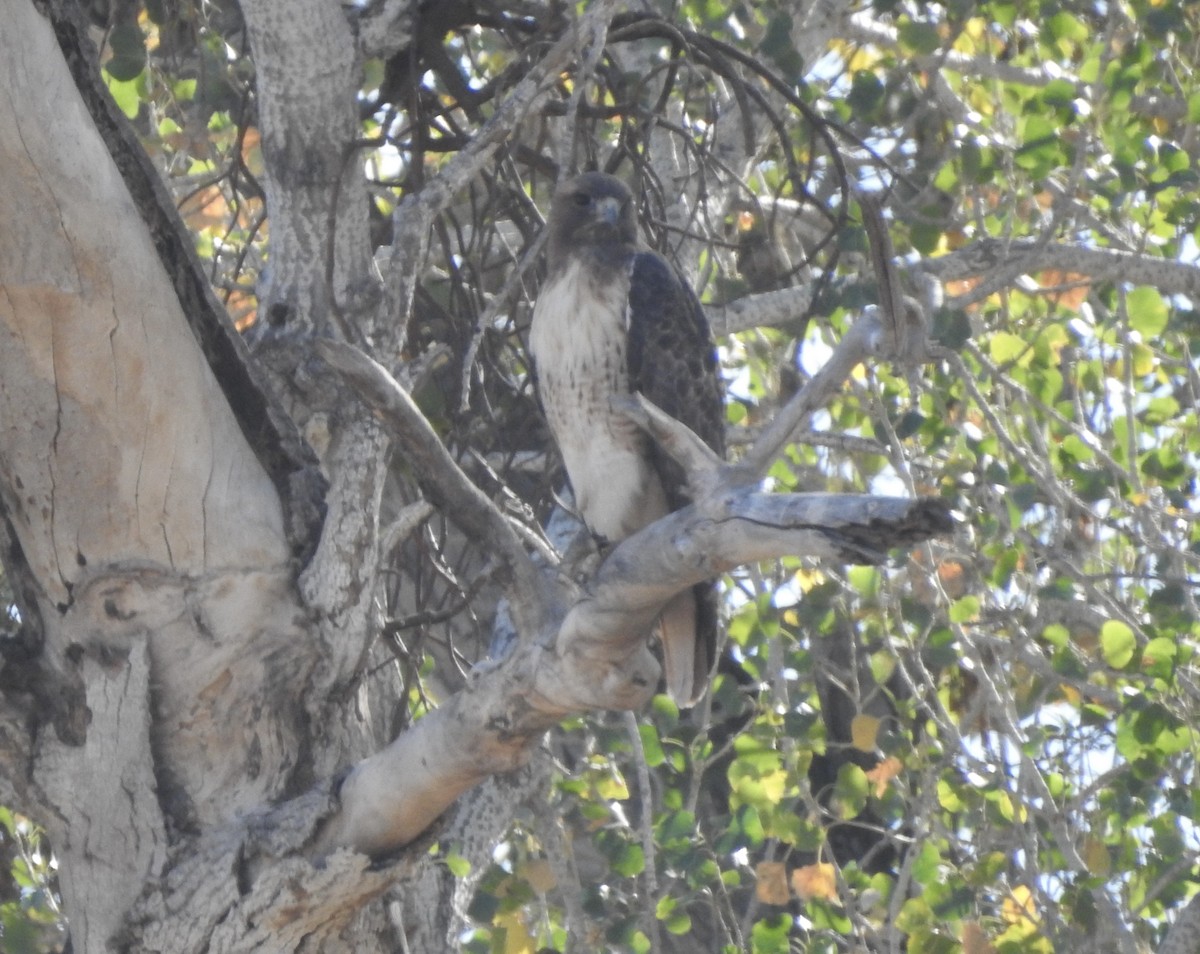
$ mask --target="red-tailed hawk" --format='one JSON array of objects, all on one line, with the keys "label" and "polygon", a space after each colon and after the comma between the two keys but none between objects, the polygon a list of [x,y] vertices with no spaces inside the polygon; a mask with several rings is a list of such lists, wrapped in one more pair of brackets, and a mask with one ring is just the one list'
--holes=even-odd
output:
[{"label": "red-tailed hawk", "polygon": [[[590,171],[561,185],[553,201],[549,223],[547,276],[534,310],[530,339],[541,398],[550,428],[559,446],[578,510],[591,532],[615,543],[690,502],[683,470],[631,422],[610,407],[610,397],[639,392],[696,432],[717,454],[724,455],[723,394],[708,325],[695,295],[663,257],[639,246],[633,196],[618,178]],[[666,685],[677,704],[692,705],[703,692],[714,660],[717,622],[715,583],[708,582],[679,594],[664,610],[656,626],[662,642]]]}]

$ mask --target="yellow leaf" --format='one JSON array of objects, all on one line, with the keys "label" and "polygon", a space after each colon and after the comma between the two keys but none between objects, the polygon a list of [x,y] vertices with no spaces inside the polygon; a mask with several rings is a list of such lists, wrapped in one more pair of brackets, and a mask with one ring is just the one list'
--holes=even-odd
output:
[{"label": "yellow leaf", "polygon": [[510,912],[499,914],[493,919],[493,925],[504,932],[504,939],[499,949],[506,954],[535,954],[536,948],[534,940],[526,928],[520,910],[515,910]]},{"label": "yellow leaf", "polygon": [[858,714],[852,719],[851,728],[852,743],[856,749],[866,752],[871,752],[875,751],[878,732],[881,722],[879,718],[864,714]]},{"label": "yellow leaf", "polygon": [[888,756],[873,768],[865,773],[868,780],[872,783],[875,797],[880,798],[885,794],[891,780],[899,774],[903,767],[901,760],[894,756]]},{"label": "yellow leaf", "polygon": [[826,900],[837,900],[837,885],[834,865],[826,863],[818,863],[801,867],[793,871],[791,879],[792,888],[799,897],[806,900],[816,898]]},{"label": "yellow leaf", "polygon": [[871,69],[879,61],[879,55],[875,48],[864,44],[857,47],[847,63],[850,73]]},{"label": "yellow leaf", "polygon": [[1090,835],[1084,839],[1083,850],[1083,857],[1090,874],[1103,877],[1108,875],[1111,869],[1111,857],[1105,844],[1098,838]]},{"label": "yellow leaf", "polygon": [[756,866],[756,898],[761,903],[776,905],[783,905],[787,903],[790,897],[788,889],[785,864],[779,862],[763,861]]},{"label": "yellow leaf", "polygon": [[1001,912],[1003,919],[1010,924],[1021,924],[1036,925],[1038,919],[1036,905],[1031,890],[1023,885],[1017,885],[1003,901]]},{"label": "yellow leaf", "polygon": [[815,569],[799,568],[794,574],[793,580],[800,588],[802,592],[807,593],[816,587],[824,583],[828,577],[819,569]]}]

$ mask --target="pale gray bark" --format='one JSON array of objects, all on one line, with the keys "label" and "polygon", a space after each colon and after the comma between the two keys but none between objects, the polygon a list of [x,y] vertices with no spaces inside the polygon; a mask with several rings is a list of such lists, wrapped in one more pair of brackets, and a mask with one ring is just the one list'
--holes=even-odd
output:
[{"label": "pale gray bark", "polygon": [[1193,897],[1180,913],[1159,950],[1159,954],[1194,954],[1200,950],[1200,894]]},{"label": "pale gray bark", "polygon": [[255,59],[257,100],[266,172],[264,182],[270,221],[272,252],[265,283],[259,290],[260,310],[268,326],[308,332],[339,328],[344,335],[352,327],[368,333],[380,293],[368,236],[368,198],[357,141],[361,136],[354,95],[360,78],[358,53],[350,26],[339,5],[321,0],[254,0],[241,5]]},{"label": "pale gray bark", "polygon": [[[1200,268],[1194,265],[1149,254],[1112,248],[1102,248],[1044,242],[1028,239],[1006,242],[999,239],[984,239],[944,256],[923,260],[920,269],[944,281],[986,275],[1004,269],[1012,269],[1015,275],[1054,271],[1085,278],[1098,283],[1118,282],[1133,285],[1152,285],[1167,294],[1200,295]],[[962,298],[969,301],[970,291]]]},{"label": "pale gray bark", "polygon": [[39,794],[38,811],[58,852],[74,950],[101,953],[143,887],[166,868],[169,840],[200,828],[219,825],[288,791],[305,721],[297,706],[314,657],[289,580],[292,572],[279,494],[245,439],[184,317],[148,231],[82,102],[48,24],[30,3],[7,3],[0,106],[0,209],[9,225],[0,234],[0,486],[5,515],[32,583],[24,609],[40,621],[43,671],[75,717],[42,728],[28,762],[3,767]]}]

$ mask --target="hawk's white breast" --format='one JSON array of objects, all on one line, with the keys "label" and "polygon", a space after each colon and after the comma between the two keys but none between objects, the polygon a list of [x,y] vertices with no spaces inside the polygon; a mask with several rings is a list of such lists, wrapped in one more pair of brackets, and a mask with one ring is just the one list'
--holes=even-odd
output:
[{"label": "hawk's white breast", "polygon": [[646,453],[645,438],[632,422],[610,410],[610,396],[629,394],[626,347],[629,272],[618,272],[611,280],[602,282],[575,256],[543,287],[534,311],[529,342],[538,373],[539,389],[549,424],[562,453],[579,512],[592,531],[616,542],[668,512],[660,480]]}]

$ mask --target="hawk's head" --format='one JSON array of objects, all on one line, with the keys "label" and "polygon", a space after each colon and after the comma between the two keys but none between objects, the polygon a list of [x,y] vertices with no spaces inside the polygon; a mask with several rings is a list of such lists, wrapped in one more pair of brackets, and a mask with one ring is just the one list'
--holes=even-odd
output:
[{"label": "hawk's head", "polygon": [[605,173],[594,171],[584,173],[561,184],[555,194],[550,215],[549,255],[551,267],[571,252],[589,246],[614,249],[637,244],[637,229],[632,193],[622,181]]}]

